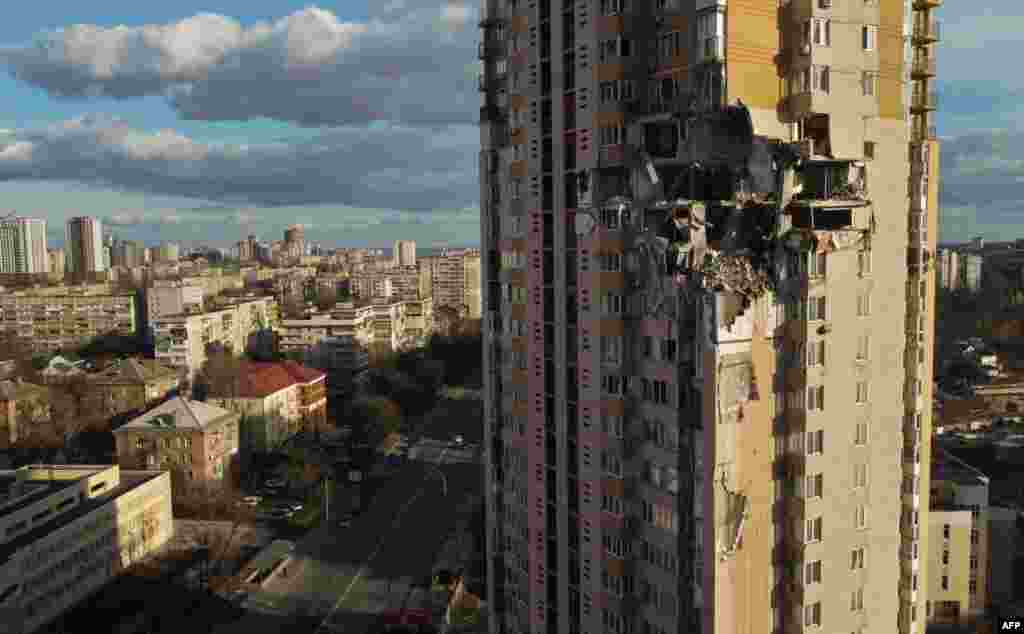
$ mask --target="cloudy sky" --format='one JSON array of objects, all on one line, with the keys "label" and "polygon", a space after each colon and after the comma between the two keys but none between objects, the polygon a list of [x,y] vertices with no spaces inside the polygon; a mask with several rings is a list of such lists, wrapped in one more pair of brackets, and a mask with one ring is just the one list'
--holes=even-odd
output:
[{"label": "cloudy sky", "polygon": [[[415,239],[424,246],[478,242],[476,43],[477,2],[462,0],[325,1],[315,6],[281,0],[179,0],[173,2],[34,0],[5,13],[0,28],[0,95],[0,209],[46,218],[57,243],[66,217],[85,214],[103,217],[123,238],[229,242],[248,232],[276,238],[287,224],[306,223],[308,236],[329,245],[386,244],[397,238]],[[939,133],[944,138],[942,240],[956,240],[974,235],[1023,237],[1024,185],[1024,75],[1010,68],[1024,50],[1019,34],[1024,24],[1024,4],[1007,0],[979,3],[948,2],[943,9]]]}]

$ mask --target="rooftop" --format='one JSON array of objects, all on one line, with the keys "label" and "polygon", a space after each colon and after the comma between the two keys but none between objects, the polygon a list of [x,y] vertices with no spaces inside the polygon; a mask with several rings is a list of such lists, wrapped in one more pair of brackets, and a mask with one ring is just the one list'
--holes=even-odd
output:
[{"label": "rooftop", "polygon": [[[53,519],[37,526],[0,546],[0,564],[11,558],[15,553],[50,533],[57,523],[64,525],[92,512],[131,490],[161,475],[162,471],[127,471],[121,470],[118,485],[92,497],[86,497],[69,511],[54,516]],[[90,470],[92,475],[107,470],[110,466],[54,465],[33,465],[33,468],[45,473],[51,470],[58,473],[72,469],[77,470]],[[82,478],[55,478],[50,481],[44,481],[47,486],[54,487],[48,490],[47,494],[76,485]],[[15,477],[15,471],[0,472],[0,474],[9,478]],[[32,480],[33,485],[40,481]],[[35,497],[30,501],[35,501],[39,497]],[[6,513],[14,509],[5,509]]]},{"label": "rooftop", "polygon": [[136,384],[166,378],[177,377],[176,371],[159,363],[155,360],[130,358],[116,361],[102,371],[89,376],[90,380],[98,382],[127,383]]},{"label": "rooftop", "polygon": [[989,478],[976,468],[972,467],[941,448],[936,447],[932,457],[931,474],[931,480],[936,483],[940,481],[950,482],[963,486],[988,486]]},{"label": "rooftop", "polygon": [[127,423],[114,431],[116,433],[122,431],[136,431],[143,429],[150,431],[156,431],[186,429],[201,430],[227,416],[233,416],[231,411],[202,402],[189,400],[181,397],[176,397],[159,405],[153,409]]}]

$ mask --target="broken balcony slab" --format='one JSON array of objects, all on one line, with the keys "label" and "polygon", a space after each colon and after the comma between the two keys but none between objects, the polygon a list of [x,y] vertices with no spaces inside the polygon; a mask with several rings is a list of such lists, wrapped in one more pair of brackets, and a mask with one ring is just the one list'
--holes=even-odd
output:
[{"label": "broken balcony slab", "polygon": [[820,204],[808,205],[791,204],[788,213],[791,228],[796,229],[833,231],[841,230],[867,231],[872,229],[873,221],[873,208],[870,203],[860,206],[852,206],[836,200],[836,204],[818,205]]}]

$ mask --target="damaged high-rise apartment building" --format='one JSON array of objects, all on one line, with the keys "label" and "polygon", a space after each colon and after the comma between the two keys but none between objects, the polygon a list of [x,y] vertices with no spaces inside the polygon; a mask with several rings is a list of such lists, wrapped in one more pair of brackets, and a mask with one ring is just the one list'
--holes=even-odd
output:
[{"label": "damaged high-rise apartment building", "polygon": [[488,504],[488,588],[493,632],[771,634],[805,632],[923,633],[926,618],[925,567],[929,449],[938,147],[932,127],[936,0],[485,0],[481,20],[481,172]]}]

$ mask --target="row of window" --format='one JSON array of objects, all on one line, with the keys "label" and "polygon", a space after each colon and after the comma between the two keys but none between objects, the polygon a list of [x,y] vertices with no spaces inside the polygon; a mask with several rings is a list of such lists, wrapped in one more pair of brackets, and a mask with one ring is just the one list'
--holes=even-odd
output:
[{"label": "row of window", "polygon": [[[815,18],[802,23],[802,44],[806,47],[813,45],[831,47],[831,32],[832,20],[827,18]],[[861,48],[865,51],[873,51],[877,47],[878,25],[861,25]]]},{"label": "row of window", "polygon": [[[831,84],[832,68],[827,65],[813,65],[795,73],[790,79],[790,94],[796,94],[814,91],[829,94],[831,90]],[[871,97],[877,95],[878,73],[873,71],[861,71],[860,80],[862,95]]]},{"label": "row of window", "polygon": [[[823,526],[823,517],[817,517],[805,520],[805,543],[812,543],[821,541],[823,534],[822,530]],[[867,507],[863,505],[857,505],[854,510],[854,519],[853,524],[855,529],[862,530],[868,528],[868,514]]]}]

